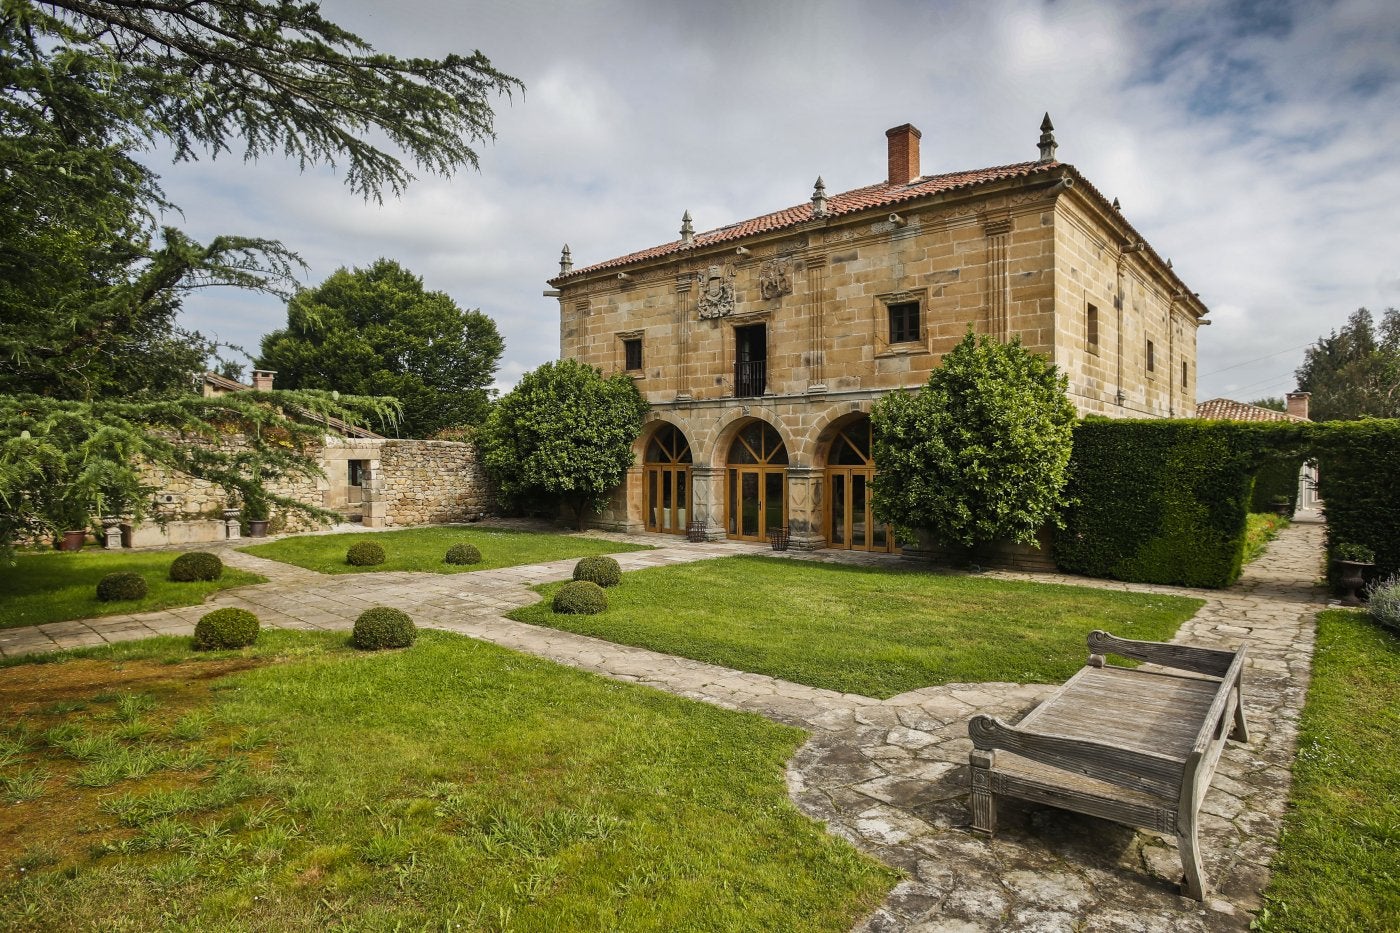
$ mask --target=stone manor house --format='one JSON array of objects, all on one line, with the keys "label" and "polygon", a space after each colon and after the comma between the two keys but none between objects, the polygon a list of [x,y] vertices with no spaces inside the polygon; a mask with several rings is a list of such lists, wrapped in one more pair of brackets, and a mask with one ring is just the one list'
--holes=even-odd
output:
[{"label": "stone manor house", "polygon": [[1018,337],[1027,348],[1052,360],[1068,376],[1070,396],[1081,412],[1124,417],[1191,417],[1195,412],[1197,330],[1208,310],[1123,215],[1070,164],[1059,161],[1049,115],[1041,125],[1038,159],[999,167],[922,175],[919,130],[908,124],[887,131],[888,177],[872,185],[829,196],[820,177],[808,202],[698,234],[687,211],[678,240],[576,269],[567,245],[547,296],[559,298],[562,356],[632,376],[653,409],[636,449],[636,464],[596,524],[617,530],[687,533],[762,542],[773,529],[788,528],[793,547],[894,550],[893,535],[872,516],[871,402],[890,390],[918,387],[969,327],[1002,340]]}]

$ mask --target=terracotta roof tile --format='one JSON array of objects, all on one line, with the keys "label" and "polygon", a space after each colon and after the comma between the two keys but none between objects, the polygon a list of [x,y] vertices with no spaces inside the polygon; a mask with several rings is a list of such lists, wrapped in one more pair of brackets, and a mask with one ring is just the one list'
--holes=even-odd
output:
[{"label": "terracotta roof tile", "polygon": [[[1026,162],[1017,164],[923,177],[903,185],[893,185],[883,182],[827,197],[827,216],[834,217],[869,209],[893,205],[945,192],[963,189],[990,182],[1051,172],[1066,166],[1058,162]],[[802,204],[694,235],[694,247],[698,248],[740,239],[805,223],[815,219],[810,201]],[[553,279],[550,283],[560,283],[584,274],[666,256],[682,250],[681,240],[677,240],[577,269]]]},{"label": "terracotta roof tile", "polygon": [[1283,421],[1307,422],[1311,420],[1282,412],[1223,398],[1217,398],[1198,403],[1195,416],[1200,419],[1217,420],[1247,421],[1254,422]]},{"label": "terracotta roof tile", "polygon": [[[384,439],[384,436],[365,428],[350,424],[340,419],[321,415],[299,406],[295,406],[295,410],[305,418],[312,421],[318,421],[330,428],[346,435],[368,439]],[[253,387],[206,370],[203,376],[205,382],[231,392],[252,391]]]}]

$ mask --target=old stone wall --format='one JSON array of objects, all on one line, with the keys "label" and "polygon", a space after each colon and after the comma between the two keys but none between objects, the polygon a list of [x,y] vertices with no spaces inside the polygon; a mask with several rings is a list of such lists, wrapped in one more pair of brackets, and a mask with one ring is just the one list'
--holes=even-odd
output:
[{"label": "old stone wall", "polygon": [[475,520],[494,510],[493,492],[473,445],[461,442],[420,440],[387,440],[381,442],[374,498],[383,504],[388,525],[410,525]]}]

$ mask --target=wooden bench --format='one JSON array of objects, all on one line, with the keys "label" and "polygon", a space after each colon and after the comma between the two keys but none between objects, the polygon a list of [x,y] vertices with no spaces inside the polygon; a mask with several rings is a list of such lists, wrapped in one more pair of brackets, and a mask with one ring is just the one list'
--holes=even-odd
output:
[{"label": "wooden bench", "polygon": [[[975,747],[971,754],[973,831],[992,833],[996,827],[996,796],[1009,796],[1177,835],[1184,872],[1182,894],[1203,901],[1206,891],[1197,836],[1198,813],[1227,737],[1248,742],[1240,686],[1247,645],[1234,651],[1121,639],[1097,630],[1088,636],[1089,663],[1015,726],[985,714],[972,717],[968,729]],[[1111,653],[1173,670],[1149,670],[1106,665],[1103,656]]]}]

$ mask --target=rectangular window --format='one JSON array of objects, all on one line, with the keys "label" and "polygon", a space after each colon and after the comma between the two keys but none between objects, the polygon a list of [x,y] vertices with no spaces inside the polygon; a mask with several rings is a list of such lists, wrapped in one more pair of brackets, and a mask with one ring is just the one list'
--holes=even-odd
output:
[{"label": "rectangular window", "polygon": [[1181,387],[1184,389],[1188,388],[1188,363],[1184,360],[1181,364]]},{"label": "rectangular window", "polygon": [[913,342],[920,340],[920,328],[919,319],[920,303],[916,301],[892,304],[888,306],[890,333],[889,340],[891,344]]},{"label": "rectangular window", "polygon": [[347,481],[349,486],[356,487],[361,487],[364,483],[364,479],[368,466],[368,461],[364,460],[347,460],[348,468],[348,472]]},{"label": "rectangular window", "polygon": [[631,371],[643,369],[642,346],[642,340],[638,338],[624,340],[625,370]]},{"label": "rectangular window", "polygon": [[1095,305],[1088,303],[1086,313],[1086,341],[1089,352],[1097,354],[1099,350],[1099,333],[1098,310]]},{"label": "rectangular window", "polygon": [[1150,373],[1155,371],[1155,357],[1153,340],[1146,340],[1146,371]]}]

